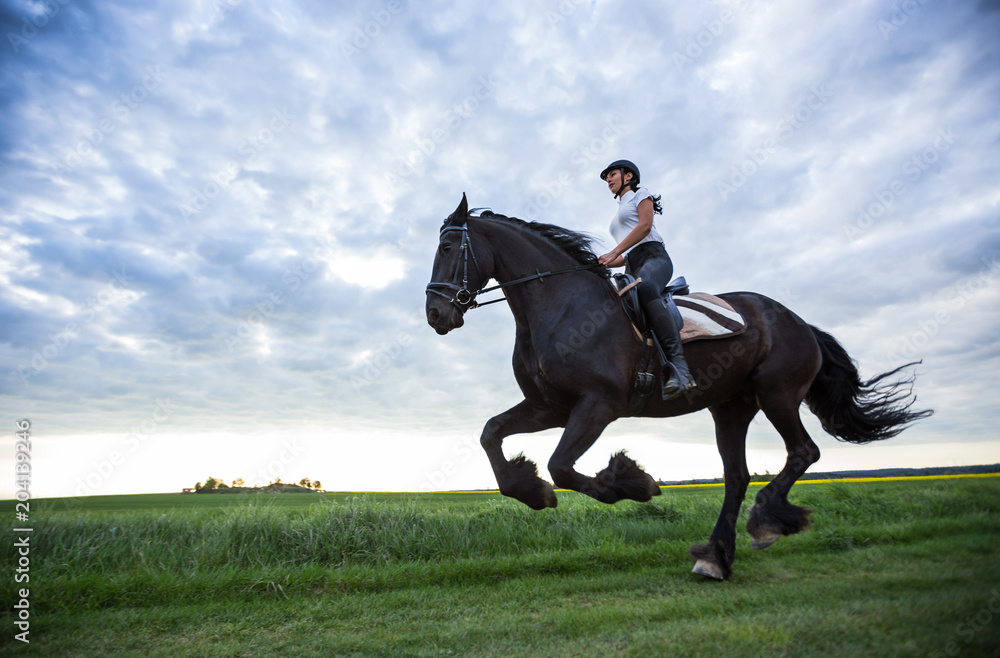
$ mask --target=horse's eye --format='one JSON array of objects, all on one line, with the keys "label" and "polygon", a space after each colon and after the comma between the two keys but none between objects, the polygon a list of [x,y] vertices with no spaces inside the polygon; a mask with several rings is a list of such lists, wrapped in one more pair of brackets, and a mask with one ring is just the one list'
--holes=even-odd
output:
[{"label": "horse's eye", "polygon": [[452,249],[452,245],[451,245],[447,243],[443,243],[440,245],[440,249],[441,253],[446,253]]}]

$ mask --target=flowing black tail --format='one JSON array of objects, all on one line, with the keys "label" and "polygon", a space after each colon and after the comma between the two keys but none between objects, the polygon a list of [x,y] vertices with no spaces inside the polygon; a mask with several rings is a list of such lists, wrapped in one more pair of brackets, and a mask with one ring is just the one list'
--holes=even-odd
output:
[{"label": "flowing black tail", "polygon": [[909,363],[875,377],[865,382],[861,381],[857,367],[845,350],[833,336],[815,327],[810,326],[819,344],[822,354],[822,366],[806,396],[806,401],[812,411],[820,420],[825,431],[841,440],[861,444],[893,437],[914,422],[932,414],[933,410],[911,411],[910,407],[916,401],[911,389],[916,375],[898,381],[884,381],[902,370],[918,362]]}]

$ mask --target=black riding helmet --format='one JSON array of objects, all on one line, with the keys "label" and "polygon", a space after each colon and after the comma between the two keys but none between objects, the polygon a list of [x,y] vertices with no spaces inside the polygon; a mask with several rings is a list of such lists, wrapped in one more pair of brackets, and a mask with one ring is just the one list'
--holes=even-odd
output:
[{"label": "black riding helmet", "polygon": [[622,175],[624,179],[624,171],[630,171],[633,175],[632,185],[638,185],[640,181],[640,173],[636,165],[630,161],[626,160],[616,160],[609,165],[601,172],[600,177],[602,180],[606,180],[606,176],[611,170],[618,169],[624,170],[623,171]]}]

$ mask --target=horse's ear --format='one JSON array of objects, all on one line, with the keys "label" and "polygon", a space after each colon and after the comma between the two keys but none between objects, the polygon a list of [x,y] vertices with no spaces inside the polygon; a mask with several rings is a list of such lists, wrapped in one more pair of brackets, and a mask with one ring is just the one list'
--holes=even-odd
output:
[{"label": "horse's ear", "polygon": [[445,225],[456,226],[460,226],[465,224],[468,218],[468,202],[465,194],[463,191],[463,196],[459,205],[452,215],[447,218]]}]

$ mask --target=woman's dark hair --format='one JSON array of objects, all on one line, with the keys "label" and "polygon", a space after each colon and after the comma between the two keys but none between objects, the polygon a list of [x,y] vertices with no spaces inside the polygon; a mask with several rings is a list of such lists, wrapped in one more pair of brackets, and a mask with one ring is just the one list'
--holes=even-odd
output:
[{"label": "woman's dark hair", "polygon": [[651,199],[653,204],[654,214],[662,214],[662,210],[661,195],[651,195]]},{"label": "woman's dark hair", "polygon": [[[662,214],[662,210],[661,195],[651,195],[650,198],[653,204],[654,214]],[[639,184],[637,177],[635,177],[629,182],[629,186],[632,191],[637,191]]]}]

